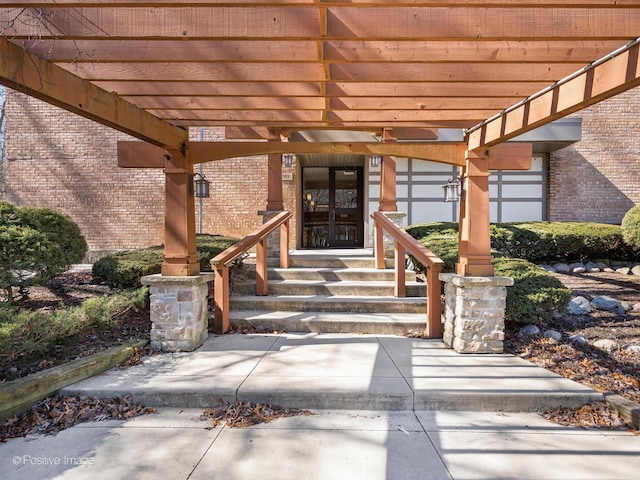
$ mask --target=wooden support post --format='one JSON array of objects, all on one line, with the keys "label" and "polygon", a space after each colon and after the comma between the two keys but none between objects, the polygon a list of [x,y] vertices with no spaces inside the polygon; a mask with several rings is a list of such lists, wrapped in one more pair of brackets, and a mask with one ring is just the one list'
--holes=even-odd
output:
[{"label": "wooden support post", "polygon": [[214,333],[223,334],[227,332],[230,328],[229,313],[229,267],[225,265],[217,265],[214,269]]},{"label": "wooden support post", "polygon": [[441,285],[439,278],[442,268],[442,264],[434,264],[427,269],[427,323],[426,334],[428,338],[442,338],[442,324]]},{"label": "wooden support post", "polygon": [[267,252],[267,237],[260,240],[256,247],[256,295],[260,296],[264,296],[268,294],[268,281],[267,277],[268,273]]},{"label": "wooden support post", "polygon": [[383,229],[379,225],[374,222],[374,242],[375,264],[375,269],[385,269],[384,244],[384,234]]},{"label": "wooden support post", "polygon": [[394,296],[404,298],[406,295],[405,272],[405,256],[406,252],[404,247],[397,241],[395,243],[395,254],[394,258],[395,262],[394,269]]},{"label": "wooden support post", "polygon": [[[396,174],[396,156],[384,156],[381,165],[380,192],[379,211],[397,211]],[[396,140],[391,134],[389,130],[385,130],[383,136],[383,143],[394,143]]]},{"label": "wooden support post", "polygon": [[171,150],[165,157],[165,202],[164,262],[161,270],[162,276],[187,276],[198,275],[200,270],[196,249],[195,209],[194,202],[192,166],[183,152]]},{"label": "wooden support post", "polygon": [[[268,183],[267,202],[266,211],[277,211],[284,210],[283,200],[282,177],[282,153],[270,153],[268,156]],[[273,142],[280,142],[280,132],[269,130],[269,137],[268,141]]]},{"label": "wooden support post", "polygon": [[280,268],[289,268],[289,231],[290,233],[289,224],[288,220],[280,226]]},{"label": "wooden support post", "polygon": [[466,157],[466,165],[463,190],[465,196],[464,203],[464,211],[461,219],[459,236],[460,244],[458,262],[456,270],[459,275],[466,276],[494,276],[494,269],[491,260],[489,193],[489,183],[488,158],[485,153],[479,153],[468,151]]}]

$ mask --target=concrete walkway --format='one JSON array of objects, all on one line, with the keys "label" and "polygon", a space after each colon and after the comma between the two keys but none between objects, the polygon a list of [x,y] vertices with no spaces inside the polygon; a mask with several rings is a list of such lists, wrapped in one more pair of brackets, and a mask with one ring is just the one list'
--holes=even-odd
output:
[{"label": "concrete walkway", "polygon": [[[578,404],[601,398],[601,394],[508,355],[459,355],[443,347],[442,342],[386,336],[295,334],[274,335],[232,335],[211,338],[195,353],[151,355],[142,365],[125,370],[114,370],[67,388],[65,393],[84,393],[97,396],[128,393],[146,404],[159,406],[158,413],[121,422],[96,422],[78,426],[52,437],[15,438],[0,446],[1,479],[77,478],[106,479],[323,479],[570,479],[633,480],[640,471],[640,438],[628,432],[588,431],[554,425],[530,410],[558,404]],[[315,415],[278,419],[272,423],[243,429],[217,428],[208,431],[199,417],[203,406],[215,406],[219,399],[230,401],[237,399],[311,409]]]}]

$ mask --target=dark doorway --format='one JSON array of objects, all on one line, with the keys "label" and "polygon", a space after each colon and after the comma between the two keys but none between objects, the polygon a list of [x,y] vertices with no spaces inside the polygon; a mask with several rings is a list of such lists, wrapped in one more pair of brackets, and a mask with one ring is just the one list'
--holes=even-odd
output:
[{"label": "dark doorway", "polygon": [[309,167],[303,169],[303,229],[302,248],[361,248],[364,244],[363,199],[363,167]]}]

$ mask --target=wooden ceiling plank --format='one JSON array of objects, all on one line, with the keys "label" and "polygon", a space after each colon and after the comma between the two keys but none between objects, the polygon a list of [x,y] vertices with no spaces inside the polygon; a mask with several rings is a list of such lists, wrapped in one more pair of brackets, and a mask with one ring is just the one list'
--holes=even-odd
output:
[{"label": "wooden ceiling plank", "polygon": [[[242,4],[258,6],[281,5],[282,1],[276,0],[141,0],[55,0],[55,8],[62,8],[77,7],[112,8],[118,6],[142,6],[159,8],[165,6],[185,5],[192,6],[196,5],[231,4],[235,5]],[[637,0],[577,0],[521,0],[517,3],[522,6],[555,7],[573,6],[578,7],[611,7],[612,4],[629,7],[638,7]],[[402,4],[414,6],[442,7],[471,6],[494,7],[503,7],[512,3],[506,0],[400,0]],[[328,5],[381,6],[389,6],[389,0],[330,0],[321,2]],[[4,5],[11,7],[43,7],[52,6],[52,0],[5,0]],[[286,0],[288,4],[298,4],[303,5],[316,4],[318,0]]]},{"label": "wooden ceiling plank", "polygon": [[589,63],[595,58],[599,58],[627,43],[622,40],[546,40],[541,41],[529,40],[476,40],[446,40],[424,41],[402,40],[387,41],[363,40],[328,40],[325,44],[325,60],[335,63],[386,62],[394,63],[423,62],[443,62],[447,63],[468,62],[472,63],[483,62],[510,62],[527,63],[538,62]]},{"label": "wooden ceiling plank", "polygon": [[165,147],[178,148],[188,137],[188,131],[163,121],[134,105],[123,100],[113,93],[104,90],[62,69],[51,63],[30,55],[3,37],[0,37],[0,83],[34,97],[156,145]]},{"label": "wooden ceiling plank", "polygon": [[331,97],[330,110],[407,110],[411,109],[420,110],[433,110],[437,109],[450,110],[462,110],[493,109],[502,110],[520,101],[519,97],[475,97],[469,98],[459,97],[365,97]]},{"label": "wooden ceiling plank", "polygon": [[[215,96],[287,96],[291,97],[300,96],[317,96],[321,94],[320,84],[311,82],[274,82],[262,81],[258,83],[252,82],[216,82],[212,81],[194,82],[164,81],[93,81],[96,85],[108,91],[115,91],[124,96],[133,96],[137,95],[144,96],[182,96],[195,95],[202,96],[206,95]],[[544,85],[529,90],[533,92],[539,90]]]},{"label": "wooden ceiling plank", "polygon": [[120,40],[105,38],[96,40],[70,39],[36,39],[24,43],[30,52],[54,62],[99,62],[104,63],[113,62],[204,62],[209,63],[231,61],[245,62],[250,61],[271,61],[304,62],[317,61],[316,46],[314,41],[271,40]]},{"label": "wooden ceiling plank", "polygon": [[[587,107],[605,99],[640,85],[640,65],[639,54],[640,44],[637,40],[628,50],[604,61],[564,82],[561,89],[557,87],[550,89],[495,118],[491,118],[469,130],[467,137],[469,149],[473,150],[501,143],[557,119]],[[514,128],[512,122],[507,122],[507,118],[514,115],[522,115],[524,120],[520,127]],[[574,98],[573,103],[558,97],[564,94]],[[519,109],[526,113],[518,112]]]},{"label": "wooden ceiling plank", "polygon": [[79,63],[61,63],[59,66],[88,80],[119,80],[172,81],[206,81],[210,82],[223,81],[257,81],[272,82],[283,81],[322,82],[325,78],[322,67],[318,64],[291,64],[283,62],[259,63],[244,63],[214,64],[191,62],[172,62],[141,64],[129,63]]},{"label": "wooden ceiling plank", "polygon": [[516,97],[522,98],[538,91],[549,85],[549,81],[521,82],[508,81],[502,82],[496,82],[478,81],[466,83],[458,82],[422,82],[410,81],[406,83],[388,82],[335,82],[327,85],[327,95],[337,97],[412,97],[416,96],[425,97]]},{"label": "wooden ceiling plank", "polygon": [[[282,110],[295,109],[320,110],[325,108],[325,100],[322,96],[308,97],[289,97],[272,95],[263,97],[238,96],[234,97],[216,96],[135,96],[123,96],[124,99],[142,108],[150,110],[158,109],[179,110],[255,110]],[[501,108],[515,103],[511,102]]]}]

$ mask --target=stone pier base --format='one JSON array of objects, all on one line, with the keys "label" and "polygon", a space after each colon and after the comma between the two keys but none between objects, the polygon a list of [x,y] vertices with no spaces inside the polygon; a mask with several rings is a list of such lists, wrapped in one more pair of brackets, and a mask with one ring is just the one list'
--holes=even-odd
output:
[{"label": "stone pier base", "polygon": [[151,349],[168,352],[192,351],[199,347],[208,336],[208,306],[207,302],[208,290],[208,282],[213,281],[213,273],[203,273],[197,276],[189,276],[185,277],[153,275],[142,277],[142,284],[150,286],[150,311],[152,326],[150,334]]},{"label": "stone pier base", "polygon": [[443,340],[445,344],[459,353],[502,353],[504,336],[504,316],[506,305],[507,286],[513,285],[513,279],[508,277],[466,277],[450,273],[442,273],[439,278],[445,283],[445,303]]},{"label": "stone pier base", "polygon": [[[404,228],[403,223],[404,219],[408,216],[406,212],[390,211],[380,211],[384,216],[390,220],[400,228]],[[383,240],[385,258],[394,258],[395,252],[395,241],[391,235],[384,231]]]},{"label": "stone pier base", "polygon": [[[278,228],[271,233],[267,238],[267,257],[280,257],[280,229]],[[265,224],[266,223],[282,212],[282,210],[266,210],[264,211],[258,211],[258,215],[263,217],[262,223]]]}]

